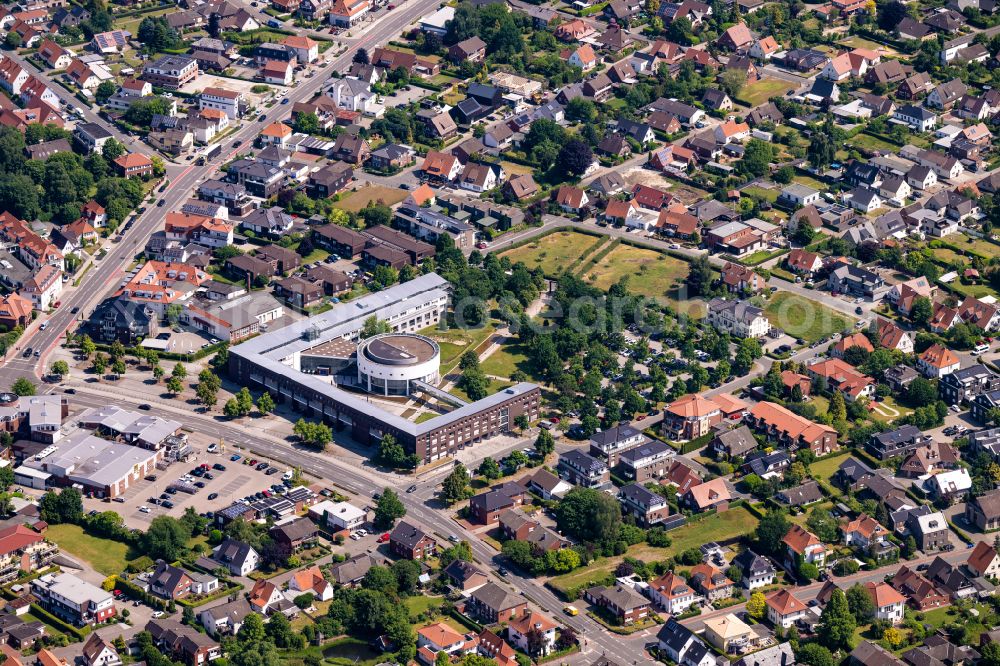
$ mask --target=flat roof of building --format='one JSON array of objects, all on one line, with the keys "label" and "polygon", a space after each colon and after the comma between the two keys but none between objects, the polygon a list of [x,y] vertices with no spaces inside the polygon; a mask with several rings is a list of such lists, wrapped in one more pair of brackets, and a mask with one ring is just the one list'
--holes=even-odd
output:
[{"label": "flat roof of building", "polygon": [[438,351],[437,345],[423,336],[391,334],[378,337],[364,343],[364,354],[371,360],[375,362],[390,365],[412,365],[424,362],[434,357]]},{"label": "flat roof of building", "polygon": [[312,356],[338,358],[350,358],[355,352],[358,346],[353,341],[340,338],[328,341],[302,352],[302,356]]},{"label": "flat roof of building", "polygon": [[300,372],[286,363],[285,359],[328,341],[351,336],[363,327],[365,320],[373,316],[385,321],[414,309],[418,301],[424,302],[449,296],[450,284],[436,273],[427,273],[407,282],[337,306],[326,312],[256,337],[232,348],[229,353],[275,375],[291,378],[302,387],[334,399],[341,404],[360,413],[374,414],[384,424],[410,436],[418,437],[501,404],[538,388],[536,384],[523,382],[482,399],[418,424],[378,407],[363,397],[353,394],[314,376]]}]

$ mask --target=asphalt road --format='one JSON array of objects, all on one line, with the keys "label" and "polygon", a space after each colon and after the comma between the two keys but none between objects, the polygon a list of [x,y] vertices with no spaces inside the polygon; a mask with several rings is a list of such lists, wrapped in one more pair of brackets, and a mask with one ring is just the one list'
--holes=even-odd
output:
[{"label": "asphalt road", "polygon": [[[214,173],[218,166],[229,160],[236,151],[232,146],[237,139],[245,144],[252,142],[266,125],[289,117],[294,103],[307,100],[322,89],[329,78],[321,74],[310,79],[304,79],[288,92],[289,104],[275,106],[266,112],[267,120],[262,123],[252,119],[246,121],[241,129],[226,139],[229,149],[212,162],[202,166],[188,165],[174,175],[167,174],[171,181],[166,190],[156,196],[165,200],[164,206],[148,205],[145,213],[139,216],[119,244],[108,243],[109,253],[103,260],[97,261],[84,277],[80,286],[63,297],[61,307],[51,316],[38,318],[23,335],[18,346],[0,370],[0,386],[8,386],[19,377],[39,378],[45,370],[47,356],[71,326],[75,317],[70,311],[77,307],[81,318],[89,315],[93,308],[122,278],[127,267],[152,233],[161,227],[166,212],[178,209],[200,182]],[[333,58],[323,72],[328,73],[346,71],[358,47],[370,49],[396,36],[406,26],[438,5],[436,0],[410,0],[395,10],[386,14],[361,37],[348,41],[351,47],[343,55]],[[38,73],[38,77],[48,82],[53,91],[69,99],[73,97],[43,73]],[[29,347],[42,351],[40,358],[22,358],[19,351]],[[85,109],[84,116],[115,132],[112,125]],[[49,321],[46,331],[39,330],[40,321]],[[72,101],[71,106],[80,106],[78,102]]]}]

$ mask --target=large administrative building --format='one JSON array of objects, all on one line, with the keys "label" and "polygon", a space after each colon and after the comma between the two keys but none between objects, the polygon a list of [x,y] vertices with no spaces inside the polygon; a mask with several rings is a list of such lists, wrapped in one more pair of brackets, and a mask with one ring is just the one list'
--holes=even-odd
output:
[{"label": "large administrative building", "polygon": [[[434,388],[439,379],[440,349],[434,341],[415,332],[439,323],[447,314],[450,284],[438,275],[430,273],[396,286],[340,305],[327,312],[262,335],[230,349],[229,369],[235,380],[255,390],[267,390],[278,400],[291,402],[295,408],[331,423],[337,430],[350,429],[355,439],[369,444],[379,441],[384,434],[391,434],[409,451],[428,463],[477,442],[507,432],[518,415],[527,415],[530,420],[538,418],[540,388],[533,383],[521,383],[469,404]],[[409,396],[420,393],[457,405],[454,410],[418,424],[373,404],[366,396]],[[388,323],[393,332],[360,340],[360,333],[366,320],[373,317]]]}]

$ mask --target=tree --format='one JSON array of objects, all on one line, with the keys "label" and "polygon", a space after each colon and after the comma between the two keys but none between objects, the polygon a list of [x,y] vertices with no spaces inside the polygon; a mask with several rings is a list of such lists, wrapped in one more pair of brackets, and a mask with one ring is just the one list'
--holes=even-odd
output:
[{"label": "tree", "polygon": [[257,400],[256,406],[261,415],[267,415],[274,411],[275,407],[275,403],[269,392],[264,392]]},{"label": "tree", "polygon": [[502,472],[498,463],[491,457],[487,456],[482,460],[476,472],[488,480],[495,480],[501,478]]},{"label": "tree", "polygon": [[829,412],[834,422],[845,422],[847,419],[846,405],[844,399],[843,394],[838,391],[834,390],[830,403]]},{"label": "tree", "polygon": [[63,523],[79,523],[83,517],[83,508],[82,497],[79,491],[73,488],[65,488],[58,493],[50,491],[43,496],[39,504],[40,517],[46,522],[54,524]]},{"label": "tree", "polygon": [[332,431],[329,426],[323,423],[305,421],[305,419],[300,418],[293,427],[293,432],[305,443],[323,450],[332,440]]},{"label": "tree", "polygon": [[22,38],[18,33],[12,30],[8,32],[4,39],[5,46],[10,50],[17,50],[22,44]]},{"label": "tree", "polygon": [[366,65],[370,63],[370,58],[368,53],[365,48],[359,48],[355,53],[353,57],[353,62],[363,64],[361,65]]},{"label": "tree", "polygon": [[832,543],[838,541],[839,531],[839,525],[837,521],[829,511],[820,507],[815,507],[811,511],[806,523],[809,530],[815,534],[820,540],[828,543]]},{"label": "tree", "polygon": [[486,397],[489,393],[490,380],[478,365],[475,367],[467,367],[462,373],[457,384],[468,396],[473,401],[481,400]]},{"label": "tree", "polygon": [[555,442],[553,437],[549,431],[541,428],[539,434],[535,441],[534,446],[537,453],[543,457],[544,457],[555,451]]},{"label": "tree", "polygon": [[400,443],[390,434],[385,434],[380,443],[376,459],[379,463],[394,468],[415,467],[412,457],[408,455]]},{"label": "tree", "polygon": [[756,620],[761,620],[764,616],[766,612],[766,600],[764,594],[759,590],[752,593],[746,604],[746,609],[749,615]]},{"label": "tree", "polygon": [[559,504],[556,511],[556,517],[559,528],[587,544],[609,546],[618,539],[621,526],[621,506],[614,497],[596,489],[576,487],[570,490]]},{"label": "tree", "polygon": [[913,301],[910,312],[910,318],[916,325],[925,326],[932,315],[932,304],[929,298],[925,296],[918,296]]},{"label": "tree", "polygon": [[382,493],[376,503],[376,507],[374,515],[374,524],[379,529],[388,529],[392,527],[396,520],[406,515],[406,510],[399,497],[392,489],[386,488]]},{"label": "tree", "polygon": [[33,396],[36,394],[36,386],[31,381],[24,377],[21,377],[15,380],[11,386],[11,391],[15,394],[22,397]]},{"label": "tree", "polygon": [[594,158],[591,146],[581,139],[574,138],[569,140],[563,145],[558,154],[557,163],[570,178],[577,178],[583,175],[593,162]]},{"label": "tree", "polygon": [[796,655],[798,663],[808,666],[835,666],[835,661],[831,652],[825,647],[817,643],[808,643],[801,646]]},{"label": "tree", "polygon": [[743,155],[738,164],[738,169],[741,173],[755,177],[761,177],[769,172],[770,165],[774,158],[774,148],[770,143],[757,139],[751,139],[747,144]]},{"label": "tree", "polygon": [[387,322],[378,320],[376,316],[372,315],[366,319],[360,333],[360,338],[363,339],[377,335],[391,332],[391,327]]},{"label": "tree", "polygon": [[112,162],[119,157],[126,153],[126,148],[122,143],[113,138],[111,138],[103,145],[101,153],[105,160]]},{"label": "tree", "polygon": [[707,296],[711,290],[711,285],[714,278],[713,269],[707,257],[703,255],[691,261],[687,282],[688,297]]},{"label": "tree", "polygon": [[180,558],[187,550],[186,544],[191,535],[190,531],[178,520],[169,516],[161,515],[153,519],[149,527],[142,537],[143,548],[148,556],[154,559],[163,559],[170,562]]},{"label": "tree", "polygon": [[182,380],[186,378],[187,372],[185,366],[181,363],[176,363],[172,371],[171,376]]},{"label": "tree", "polygon": [[177,377],[171,376],[166,383],[166,388],[169,393],[173,395],[177,395],[183,392],[184,388],[183,382]]},{"label": "tree", "polygon": [[115,94],[117,87],[113,81],[108,80],[100,83],[95,92],[95,98],[99,105],[103,105],[111,96]]},{"label": "tree", "polygon": [[850,610],[845,594],[839,589],[835,589],[829,601],[822,611],[817,631],[821,643],[831,650],[851,650],[853,635],[856,628],[856,621]]},{"label": "tree", "polygon": [[738,69],[726,69],[720,76],[719,85],[731,98],[737,98],[747,83],[747,73]]},{"label": "tree", "polygon": [[265,637],[265,628],[262,616],[256,613],[249,613],[244,619],[241,627],[237,634],[237,638],[242,642],[254,642],[263,641]]},{"label": "tree", "polygon": [[213,381],[200,381],[196,386],[196,395],[201,403],[210,409],[218,402],[218,387]]},{"label": "tree", "polygon": [[80,351],[88,358],[94,354],[96,350],[96,345],[90,337],[89,335],[84,335],[80,342]]},{"label": "tree", "polygon": [[470,478],[467,470],[462,463],[456,463],[451,473],[443,480],[442,485],[441,496],[446,503],[450,505],[467,498],[470,493],[469,482],[470,484]]},{"label": "tree", "polygon": [[872,599],[865,587],[860,584],[856,584],[847,590],[846,597],[849,609],[855,620],[858,625],[865,625],[870,623],[874,617],[876,609]]},{"label": "tree", "polygon": [[784,511],[780,509],[771,509],[761,520],[756,529],[755,533],[758,546],[765,554],[774,555],[779,555],[783,549],[782,541],[791,526]]},{"label": "tree", "polygon": [[69,373],[69,367],[67,362],[63,360],[59,360],[52,363],[50,369],[50,374],[51,374],[61,379]]}]

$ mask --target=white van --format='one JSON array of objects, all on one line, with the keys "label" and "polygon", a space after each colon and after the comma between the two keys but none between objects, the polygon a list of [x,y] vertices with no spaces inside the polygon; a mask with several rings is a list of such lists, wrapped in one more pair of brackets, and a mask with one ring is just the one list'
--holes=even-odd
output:
[{"label": "white van", "polygon": [[989,345],[985,343],[980,343],[973,348],[973,353],[978,355],[983,354],[989,351]]}]

